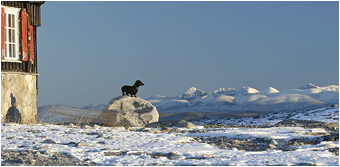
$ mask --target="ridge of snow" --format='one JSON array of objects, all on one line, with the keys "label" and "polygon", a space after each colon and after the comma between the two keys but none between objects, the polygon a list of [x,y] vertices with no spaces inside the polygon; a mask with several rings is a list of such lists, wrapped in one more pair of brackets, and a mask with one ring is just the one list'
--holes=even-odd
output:
[{"label": "ridge of snow", "polygon": [[223,95],[218,96],[220,97],[215,98],[215,100],[213,101],[220,102],[235,103],[234,101],[235,97],[233,96]]},{"label": "ridge of snow", "polygon": [[254,94],[254,93],[258,93],[261,92],[257,90],[248,86],[244,87],[242,87],[238,92],[243,95]]},{"label": "ridge of snow", "polygon": [[253,95],[240,96],[236,96],[236,98],[234,100],[236,104],[241,105],[245,103],[250,103],[260,99],[267,98],[267,96],[263,95],[255,94],[251,94]]},{"label": "ridge of snow", "polygon": [[222,95],[235,96],[239,93],[234,89],[236,88],[226,88],[228,89],[224,88],[220,88],[214,91],[214,96]]},{"label": "ridge of snow", "polygon": [[300,89],[304,89],[302,90],[314,88],[318,88],[319,87],[313,84],[309,83],[305,85],[299,88]]},{"label": "ridge of snow", "polygon": [[203,96],[210,95],[210,93],[205,91],[203,91],[194,87],[191,87],[191,88],[182,94],[177,97],[181,99],[186,99],[190,101],[194,100],[196,98],[205,97]]},{"label": "ridge of snow", "polygon": [[266,95],[267,94],[271,94],[281,92],[276,89],[272,87],[269,87],[265,89],[260,91],[260,94]]},{"label": "ridge of snow", "polygon": [[320,87],[318,88],[320,89],[326,90],[329,91],[339,91],[339,85],[328,85],[330,86]]},{"label": "ridge of snow", "polygon": [[226,88],[228,89],[224,88],[220,88],[216,90],[215,89],[214,94],[215,94],[227,92],[231,91],[235,91],[235,88]]},{"label": "ridge of snow", "polygon": [[324,103],[320,101],[309,96],[301,94],[281,94],[281,95],[259,99],[256,103],[262,105],[276,104],[281,103],[304,103],[315,104],[319,104]]}]

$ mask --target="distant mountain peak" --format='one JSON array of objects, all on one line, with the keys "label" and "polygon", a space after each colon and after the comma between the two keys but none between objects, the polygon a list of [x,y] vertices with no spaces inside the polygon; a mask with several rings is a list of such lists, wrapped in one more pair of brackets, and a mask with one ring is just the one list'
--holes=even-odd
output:
[{"label": "distant mountain peak", "polygon": [[237,95],[238,92],[234,89],[236,88],[226,88],[228,89],[224,88],[220,88],[216,90],[215,89],[214,94],[215,96],[222,95],[226,95],[233,96]]},{"label": "distant mountain peak", "polygon": [[201,90],[194,87],[190,87],[192,88],[188,88],[190,89],[188,90],[183,94],[192,94],[196,92],[197,91],[201,91]]},{"label": "distant mountain peak", "polygon": [[242,87],[238,92],[245,95],[248,94],[260,93],[258,92],[261,92],[257,90],[248,86],[244,87]]},{"label": "distant mountain peak", "polygon": [[209,92],[203,91],[194,87],[191,87],[191,88],[182,94],[178,96],[179,98],[186,99],[193,99],[197,96],[200,97],[205,96],[210,94]]},{"label": "distant mountain peak", "polygon": [[272,87],[269,87],[265,89],[260,91],[261,94],[268,94],[276,93],[280,92],[276,89]]},{"label": "distant mountain peak", "polygon": [[305,89],[303,90],[308,89],[317,88],[319,87],[313,84],[309,83],[301,87],[299,88],[301,89]]},{"label": "distant mountain peak", "polygon": [[220,88],[216,90],[215,89],[214,94],[216,94],[222,92],[234,91],[236,89],[234,88],[226,88],[228,89],[224,88]]}]

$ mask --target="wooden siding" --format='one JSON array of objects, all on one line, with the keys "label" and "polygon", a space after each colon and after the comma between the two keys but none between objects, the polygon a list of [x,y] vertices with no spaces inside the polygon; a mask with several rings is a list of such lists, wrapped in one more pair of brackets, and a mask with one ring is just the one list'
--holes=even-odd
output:
[{"label": "wooden siding", "polygon": [[1,5],[18,8],[25,9],[29,15],[28,21],[29,19],[29,24],[35,26],[41,26],[41,12],[40,8],[44,1],[1,1]]},{"label": "wooden siding", "polygon": [[[41,24],[41,13],[40,8],[44,1],[1,1],[1,5],[11,7],[20,8],[22,12],[23,11],[27,11],[27,30],[23,30],[27,32],[27,36],[29,40],[30,41],[24,42],[22,40],[22,33],[23,31],[21,27],[20,30],[20,35],[19,40],[20,38],[19,47],[19,51],[21,54],[21,62],[16,62],[2,61],[1,64],[1,70],[4,71],[22,72],[37,73],[37,27],[42,25]],[[23,55],[22,55],[24,50],[29,51],[33,50],[33,53],[29,53],[30,57],[27,61],[23,61]],[[25,43],[26,47],[22,47],[23,43]],[[33,44],[32,48],[31,49],[31,44]],[[30,56],[34,56],[33,58]]]}]

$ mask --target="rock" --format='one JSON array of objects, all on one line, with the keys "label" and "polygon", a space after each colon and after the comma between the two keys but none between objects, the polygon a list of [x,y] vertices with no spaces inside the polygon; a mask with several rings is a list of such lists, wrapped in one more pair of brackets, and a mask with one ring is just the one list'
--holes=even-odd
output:
[{"label": "rock", "polygon": [[71,145],[75,144],[76,145],[78,143],[74,142],[70,142],[66,145]]},{"label": "rock", "polygon": [[189,131],[188,130],[185,130],[181,131],[181,133],[189,133]]},{"label": "rock", "polygon": [[90,144],[84,142],[80,142],[76,144],[76,147],[81,146],[90,146]]},{"label": "rock", "polygon": [[159,122],[152,122],[154,123],[150,123],[145,126],[145,127],[154,128],[161,128],[165,126],[161,126],[163,125]]},{"label": "rock", "polygon": [[3,126],[18,126],[18,124],[14,122],[10,122],[8,123],[4,123]]},{"label": "rock", "polygon": [[[69,154],[63,153],[57,153],[50,152],[45,154],[50,154],[48,155],[43,155],[42,157],[40,151],[22,151],[18,152],[16,151],[12,151],[2,150],[1,159],[2,160],[1,165],[16,166],[79,166],[79,160],[69,156]],[[91,167],[92,166],[97,164],[91,163]],[[81,166],[85,166],[84,164]],[[9,157],[6,156],[9,155]],[[6,153],[8,154],[3,154]]]},{"label": "rock", "polygon": [[46,149],[46,150],[51,148],[48,147],[50,146],[43,146],[39,149]]},{"label": "rock", "polygon": [[161,131],[157,129],[152,129],[150,130],[149,131],[149,132],[154,133],[161,133]]},{"label": "rock", "polygon": [[92,126],[95,128],[101,128],[101,126],[96,124]]},{"label": "rock", "polygon": [[167,158],[171,160],[173,159],[177,159],[180,158],[178,157],[182,155],[179,154],[170,152],[170,153],[167,154]]},{"label": "rock", "polygon": [[34,164],[36,161],[37,160],[31,159],[28,161],[32,164]]},{"label": "rock", "polygon": [[339,105],[340,104],[335,104],[330,107],[338,107]]},{"label": "rock", "polygon": [[233,139],[228,142],[233,145],[237,145],[241,142],[240,141],[236,139]]},{"label": "rock", "polygon": [[115,137],[110,136],[105,139],[115,139]]},{"label": "rock", "polygon": [[27,132],[37,133],[41,133],[41,131],[39,130],[31,130],[33,131],[29,131]]},{"label": "rock", "polygon": [[203,154],[203,158],[211,158],[211,156],[207,154]]},{"label": "rock", "polygon": [[132,131],[134,131],[136,129],[132,127],[128,127],[127,130]]},{"label": "rock", "polygon": [[165,128],[164,126],[161,130],[161,132],[166,132],[170,131],[170,128],[165,126]]},{"label": "rock", "polygon": [[273,139],[272,139],[270,144],[277,145],[278,145],[278,142]]},{"label": "rock", "polygon": [[174,125],[177,127],[181,127],[189,129],[197,129],[197,128],[193,123],[185,121],[186,120],[180,120],[179,122]]},{"label": "rock", "polygon": [[323,141],[339,141],[339,133],[330,133],[329,135],[321,136],[323,137]]},{"label": "rock", "polygon": [[128,153],[125,151],[119,151],[117,152],[105,152],[103,153],[105,157],[106,156],[120,156],[125,155]]},{"label": "rock", "polygon": [[104,138],[104,135],[103,134],[99,134],[96,138]]},{"label": "rock", "polygon": [[273,144],[269,144],[269,147],[271,148],[275,148],[277,147]]},{"label": "rock", "polygon": [[168,133],[181,133],[181,130],[178,128],[173,128],[175,129],[171,129]]},{"label": "rock", "polygon": [[26,148],[30,146],[23,145],[21,146],[17,146],[20,148]]},{"label": "rock", "polygon": [[47,139],[42,142],[42,143],[55,144],[56,144],[56,142],[50,139]]},{"label": "rock", "polygon": [[81,129],[92,129],[92,127],[88,125],[81,125]]},{"label": "rock", "polygon": [[138,128],[140,129],[136,129],[136,131],[141,132],[149,132],[149,129],[145,128]]},{"label": "rock", "polygon": [[54,152],[47,150],[43,153],[46,154],[52,154]]},{"label": "rock", "polygon": [[158,122],[159,115],[157,109],[150,102],[138,97],[138,98],[126,96],[120,96],[112,99],[109,103],[104,111],[100,114],[99,119],[100,124],[104,126],[113,126],[134,127],[143,127],[147,124],[154,122]]},{"label": "rock", "polygon": [[299,163],[297,164],[293,166],[319,166],[317,164],[307,163]]}]

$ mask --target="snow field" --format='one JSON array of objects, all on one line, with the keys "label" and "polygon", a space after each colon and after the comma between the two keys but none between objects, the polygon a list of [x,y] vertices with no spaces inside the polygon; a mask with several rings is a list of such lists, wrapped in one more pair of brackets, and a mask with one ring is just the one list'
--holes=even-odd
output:
[{"label": "snow field", "polygon": [[[266,138],[287,140],[303,138],[317,138],[321,137],[312,133],[328,133],[322,129],[306,129],[299,127],[246,128],[205,129],[207,133],[192,133],[188,134],[176,133],[156,133],[131,131],[124,128],[102,127],[87,127],[83,129],[77,127],[57,125],[26,125],[11,123],[6,123],[1,128],[1,145],[2,149],[19,151],[31,149],[34,150],[66,153],[83,162],[93,162],[99,165],[117,165],[121,166],[134,165],[180,165],[182,166],[191,165],[285,165],[312,164],[326,166],[332,166],[339,165],[339,158],[327,149],[332,148],[339,147],[339,142],[324,141],[316,145],[298,145],[295,151],[283,151],[279,150],[259,151],[240,151],[236,149],[224,149],[208,144],[195,141],[192,137],[203,136],[223,136],[227,138],[244,139]],[[81,142],[86,143],[85,146],[79,146]]]},{"label": "snow field", "polygon": [[220,124],[231,125],[274,125],[279,122],[283,120],[288,119],[306,120],[313,121],[326,122],[330,123],[339,122],[339,109],[340,108],[337,107],[333,108],[322,108],[314,110],[307,110],[309,111],[302,110],[294,111],[278,112],[274,112],[263,115],[251,117],[239,117],[227,118],[219,119],[221,118],[212,117],[206,120],[202,120],[194,121],[192,122],[196,125],[205,125],[210,123],[217,124],[222,123]]}]

